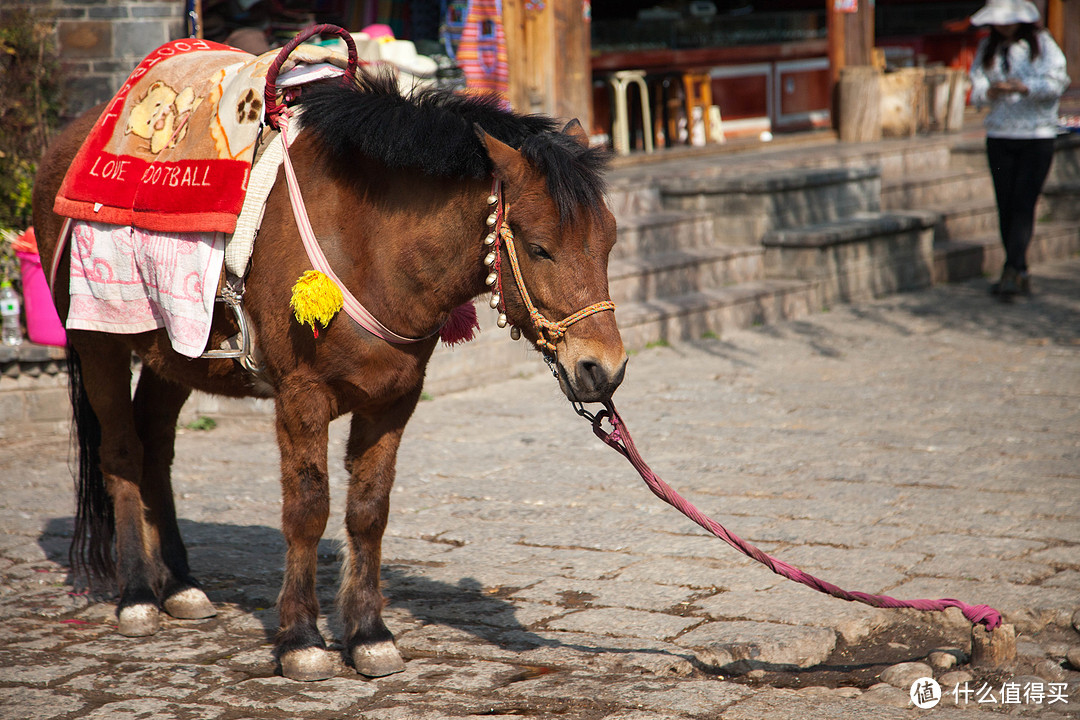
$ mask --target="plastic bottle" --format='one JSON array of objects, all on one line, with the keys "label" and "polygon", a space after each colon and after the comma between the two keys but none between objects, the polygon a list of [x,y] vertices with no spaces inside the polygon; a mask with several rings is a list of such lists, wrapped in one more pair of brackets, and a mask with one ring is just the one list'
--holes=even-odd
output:
[{"label": "plastic bottle", "polygon": [[0,316],[2,316],[2,341],[4,345],[15,346],[20,345],[23,341],[20,319],[20,299],[10,282],[6,280],[0,283]]}]

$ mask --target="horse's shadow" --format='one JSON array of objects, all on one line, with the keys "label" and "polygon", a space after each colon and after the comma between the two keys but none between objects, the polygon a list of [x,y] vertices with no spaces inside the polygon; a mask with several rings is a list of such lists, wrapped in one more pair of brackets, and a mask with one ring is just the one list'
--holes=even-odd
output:
[{"label": "horse's shadow", "polygon": [[[516,617],[518,607],[511,601],[487,591],[479,580],[465,575],[453,583],[424,576],[422,565],[393,560],[382,567],[383,590],[390,611],[404,611],[405,630],[428,625],[450,627],[509,653],[539,648],[561,648],[591,653],[638,654],[671,654],[661,649],[606,647],[601,637],[590,643],[566,642],[530,629]],[[213,603],[229,603],[261,622],[266,642],[272,642],[278,628],[278,617],[274,607],[282,579],[285,544],[279,529],[258,525],[237,525],[179,520],[192,568]],[[333,610],[340,566],[338,541],[323,538],[318,547],[318,598],[327,618],[332,642],[343,637],[342,624]],[[85,579],[74,575],[66,552],[72,536],[73,518],[51,518],[37,541],[49,557],[67,570],[66,583],[76,588],[85,587]],[[90,589],[91,599],[98,602],[116,602],[115,590],[98,585]],[[681,658],[691,660],[689,653]]]},{"label": "horse's shadow", "polygon": [[[239,525],[178,520],[187,547],[191,568],[213,602],[232,604],[258,618],[264,627],[267,640],[271,640],[277,631],[277,614],[272,611],[282,581],[285,544],[279,529],[258,525]],[[496,634],[484,630],[521,633],[531,644],[542,645],[549,642],[531,632],[515,619],[515,605],[507,600],[484,593],[480,581],[465,576],[453,584],[425,577],[406,563],[384,564],[382,571],[383,589],[391,608],[404,608],[418,623],[446,625],[491,639]],[[115,591],[99,584],[86,588],[86,579],[75,575],[66,551],[72,534],[73,518],[51,518],[37,541],[49,558],[63,566],[67,573],[65,582],[78,589],[88,589],[94,601],[115,602]],[[318,590],[320,603],[330,620],[331,629],[339,638],[341,628],[332,610],[340,571],[339,542],[324,538],[318,545]],[[498,620],[496,624],[483,622],[485,617]]]}]

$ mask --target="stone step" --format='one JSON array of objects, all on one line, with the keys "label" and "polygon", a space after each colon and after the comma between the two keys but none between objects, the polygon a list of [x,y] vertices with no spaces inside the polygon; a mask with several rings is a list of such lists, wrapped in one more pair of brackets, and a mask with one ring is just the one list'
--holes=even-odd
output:
[{"label": "stone step", "polygon": [[806,167],[836,167],[869,166],[878,168],[883,181],[895,181],[914,174],[928,173],[947,168],[950,164],[950,148],[948,139],[942,136],[929,138],[924,136],[919,138],[886,140],[871,145],[840,143],[832,148],[821,148],[815,153],[806,156],[802,165]]},{"label": "stone step", "polygon": [[842,302],[855,302],[931,285],[933,269],[933,227],[938,218],[934,213],[910,212],[868,213],[838,221],[800,228],[773,231],[764,237],[766,273],[770,277],[793,277],[818,283],[822,302],[826,305]]},{"label": "stone step", "polygon": [[938,214],[940,218],[935,228],[934,239],[936,244],[948,241],[989,234],[998,230],[997,206],[992,192],[988,197],[977,197],[967,201],[944,204],[936,203],[924,206],[925,210]]},{"label": "stone step", "polygon": [[948,165],[953,168],[974,170],[988,173],[989,169],[986,156],[986,140],[982,137],[954,141]]},{"label": "stone step", "polygon": [[63,429],[71,415],[66,379],[66,354],[64,348],[39,345],[26,340],[19,346],[0,345],[0,440],[29,435],[38,431],[49,432]]},{"label": "stone step", "polygon": [[[724,331],[804,316],[821,308],[815,283],[788,279],[751,281],[640,302],[624,302],[617,305],[616,316],[626,349],[635,350],[658,341],[695,340],[707,335],[721,335]],[[548,371],[539,353],[526,340],[512,341],[507,330],[495,327],[495,315],[477,305],[482,331],[474,341],[449,348],[440,344],[433,355],[426,374],[425,391],[435,396],[482,385],[496,380]]]},{"label": "stone step", "polygon": [[658,187],[648,178],[624,178],[618,181],[610,182],[606,194],[607,205],[620,224],[626,219],[663,211]]},{"label": "stone step", "polygon": [[1080,223],[1066,221],[1043,221],[1036,224],[1035,232],[1028,253],[1028,262],[1032,264],[1043,263],[1070,258],[1080,252]]},{"label": "stone step", "polygon": [[1044,187],[1037,213],[1038,218],[1056,221],[1063,221],[1080,222],[1080,180],[1048,182]]},{"label": "stone step", "polygon": [[839,220],[863,212],[880,210],[881,176],[879,168],[862,166],[834,168],[801,168],[739,175],[673,178],[660,181],[661,200],[668,210],[712,213],[717,219],[724,242],[755,242],[771,231]]},{"label": "stone step", "polygon": [[[982,276],[997,277],[1004,263],[1005,256],[999,235],[995,233],[944,242],[934,246],[934,283],[961,281]],[[1080,224],[1066,222],[1038,222],[1028,252],[1028,264],[1046,263],[1068,258],[1080,252]]]},{"label": "stone step", "polygon": [[805,316],[821,308],[816,283],[789,279],[772,279],[747,282],[639,303],[631,303],[620,306],[617,311],[619,327],[628,350],[639,349],[656,342],[695,340],[711,336],[720,336],[730,330]]},{"label": "stone step", "polygon": [[717,244],[714,217],[707,213],[658,211],[650,213],[617,219],[617,240],[610,256],[611,260],[629,260],[655,254],[713,247]]},{"label": "stone step", "polygon": [[428,365],[424,384],[425,392],[435,395],[450,393],[513,377],[524,377],[546,369],[541,356],[530,342],[523,339],[515,341],[510,338],[508,328],[501,329],[496,326],[496,312],[489,309],[483,299],[478,299],[476,305],[481,331],[474,340],[451,347],[439,343]]},{"label": "stone step", "polygon": [[993,197],[993,183],[988,173],[964,168],[946,168],[920,173],[916,173],[897,179],[883,181],[881,204],[883,210],[902,210],[970,201],[976,198]]},{"label": "stone step", "polygon": [[640,302],[764,278],[763,246],[745,246],[741,247],[695,248],[655,254],[642,257],[611,261],[609,265],[609,287],[612,300],[618,305],[629,302]]},{"label": "stone step", "polygon": [[[1057,137],[1055,141],[1055,156],[1047,181],[1047,185],[1080,181],[1080,134],[1071,133]],[[965,168],[989,172],[986,154],[986,139],[981,137],[955,141],[949,165],[955,168]]]}]

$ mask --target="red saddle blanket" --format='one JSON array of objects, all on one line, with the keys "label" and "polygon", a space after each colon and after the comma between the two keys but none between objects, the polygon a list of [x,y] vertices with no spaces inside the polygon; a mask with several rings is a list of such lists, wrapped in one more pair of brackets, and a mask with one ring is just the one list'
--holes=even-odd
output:
[{"label": "red saddle blanket", "polygon": [[[58,214],[75,219],[168,232],[233,232],[243,203],[263,110],[263,91],[267,71],[279,52],[275,50],[257,57],[228,46],[204,40],[188,39],[168,42],[143,60],[103,111],[68,170],[53,207]],[[322,48],[302,45],[282,68],[283,73],[296,65],[328,62],[343,68],[345,60]]]}]

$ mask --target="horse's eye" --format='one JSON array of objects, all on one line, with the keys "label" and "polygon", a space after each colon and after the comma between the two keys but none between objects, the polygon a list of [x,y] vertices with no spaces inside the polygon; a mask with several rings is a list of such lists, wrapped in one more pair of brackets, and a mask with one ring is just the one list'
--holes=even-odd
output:
[{"label": "horse's eye", "polygon": [[553,260],[553,257],[540,245],[534,243],[529,245],[530,252],[536,259]]}]

